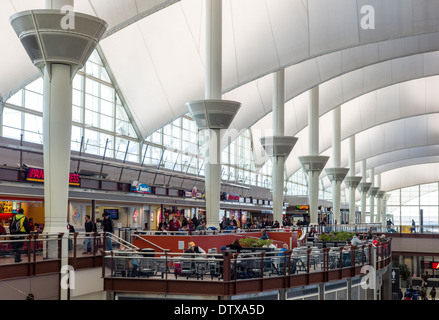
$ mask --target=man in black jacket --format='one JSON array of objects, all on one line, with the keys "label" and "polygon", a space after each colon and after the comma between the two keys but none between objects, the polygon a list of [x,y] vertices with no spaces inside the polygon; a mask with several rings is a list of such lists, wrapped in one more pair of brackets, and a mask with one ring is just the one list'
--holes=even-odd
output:
[{"label": "man in black jacket", "polygon": [[[109,233],[113,233],[114,231],[114,224],[112,220],[109,216],[109,214],[104,214],[104,219],[102,222],[102,227],[104,232]],[[106,234],[106,250],[111,252],[112,248],[111,235]]]},{"label": "man in black jacket", "polygon": [[86,237],[84,243],[84,247],[83,254],[87,254],[88,250],[88,246],[89,244],[91,245],[91,249],[90,253],[92,253],[93,255],[94,249],[94,242],[92,236],[93,238],[93,233],[96,232],[96,227],[95,223],[91,220],[89,215],[86,215],[85,218],[86,222],[85,223],[85,227]]}]

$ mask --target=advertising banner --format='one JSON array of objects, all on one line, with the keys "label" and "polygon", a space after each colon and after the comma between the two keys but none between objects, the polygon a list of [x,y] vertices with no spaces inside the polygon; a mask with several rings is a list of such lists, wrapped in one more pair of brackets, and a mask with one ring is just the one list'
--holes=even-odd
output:
[{"label": "advertising banner", "polygon": [[130,191],[133,192],[137,193],[141,193],[150,194],[151,192],[151,188],[146,184],[141,183],[138,181],[133,181],[131,185]]}]

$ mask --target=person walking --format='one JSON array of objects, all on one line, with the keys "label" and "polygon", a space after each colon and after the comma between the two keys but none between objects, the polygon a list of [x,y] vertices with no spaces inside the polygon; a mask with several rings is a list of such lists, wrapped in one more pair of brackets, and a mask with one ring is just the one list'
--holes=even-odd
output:
[{"label": "person walking", "polygon": [[24,210],[20,207],[17,214],[13,217],[11,221],[9,230],[11,235],[14,235],[13,240],[14,240],[13,245],[13,249],[15,253],[15,263],[18,263],[22,261],[21,257],[21,253],[23,246],[24,242],[22,240],[26,237],[22,236],[15,236],[18,235],[24,235],[30,233],[30,229],[29,222],[26,216],[24,216]]}]

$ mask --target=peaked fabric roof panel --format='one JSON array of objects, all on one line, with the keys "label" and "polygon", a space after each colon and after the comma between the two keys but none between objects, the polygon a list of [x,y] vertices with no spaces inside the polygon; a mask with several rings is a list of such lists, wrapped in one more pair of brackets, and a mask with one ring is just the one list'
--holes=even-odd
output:
[{"label": "peaked fabric roof panel", "polygon": [[[334,106],[343,105],[342,136],[358,135],[358,145],[365,146],[356,158],[376,156],[381,153],[392,152],[391,146],[403,149],[425,144],[432,145],[436,139],[431,120],[437,109],[438,96],[434,93],[437,86],[439,38],[439,2],[428,0],[296,0],[223,0],[223,97],[243,103],[226,137],[235,137],[251,126],[254,139],[256,163],[263,163],[266,158],[257,139],[272,130],[271,118],[273,91],[271,74],[281,68],[286,68],[286,134],[301,136],[293,151],[294,158],[307,153],[306,133],[308,100],[306,91],[320,84],[321,99],[321,152],[330,152],[329,115]],[[140,131],[144,137],[187,112],[185,102],[204,98],[205,71],[205,4],[203,0],[75,0],[75,11],[98,16],[109,23],[109,29],[100,46]],[[8,49],[0,51],[0,98],[4,100],[37,73],[9,24],[9,17],[16,12],[44,7],[44,0],[9,0],[0,2],[0,27],[3,47]],[[290,175],[297,169],[297,160],[287,160],[287,171]],[[398,134],[409,122],[418,124],[403,135]],[[373,14],[373,20],[365,20],[368,14]],[[376,23],[370,30],[367,23]]]}]

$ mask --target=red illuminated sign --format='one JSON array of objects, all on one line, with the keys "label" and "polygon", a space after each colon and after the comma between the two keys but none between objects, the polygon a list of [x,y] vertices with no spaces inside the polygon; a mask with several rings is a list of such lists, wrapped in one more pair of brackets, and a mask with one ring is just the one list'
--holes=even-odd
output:
[{"label": "red illuminated sign", "polygon": [[[44,171],[43,169],[33,168],[28,168],[26,178],[27,181],[42,182],[44,182]],[[70,174],[69,175],[69,185],[80,186],[80,178],[79,174],[76,174],[72,173]]]},{"label": "red illuminated sign", "polygon": [[432,262],[432,269],[439,269],[439,262]]}]

